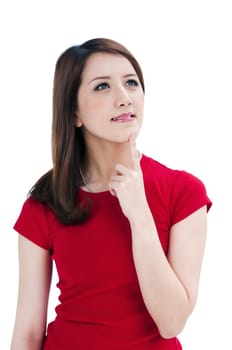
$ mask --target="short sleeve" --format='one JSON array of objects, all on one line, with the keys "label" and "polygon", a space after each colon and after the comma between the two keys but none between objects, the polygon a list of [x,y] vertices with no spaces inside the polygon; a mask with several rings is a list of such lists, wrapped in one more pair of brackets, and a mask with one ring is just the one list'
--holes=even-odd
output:
[{"label": "short sleeve", "polygon": [[43,204],[30,198],[28,198],[25,202],[23,206],[20,214],[13,228],[21,235],[28,239],[40,247],[47,250],[51,250],[51,231],[49,227],[48,216],[48,208]]},{"label": "short sleeve", "polygon": [[207,194],[205,186],[201,180],[191,174],[184,171],[178,171],[175,183],[172,191],[171,220],[172,225],[184,219],[191,214],[205,205],[207,206],[207,210],[208,212],[212,204],[212,203]]}]

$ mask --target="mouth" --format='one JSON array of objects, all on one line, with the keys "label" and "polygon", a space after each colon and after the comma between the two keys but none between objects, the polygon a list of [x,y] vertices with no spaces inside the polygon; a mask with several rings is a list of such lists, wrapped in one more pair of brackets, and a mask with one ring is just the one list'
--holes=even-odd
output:
[{"label": "mouth", "polygon": [[111,119],[112,122],[117,122],[121,123],[125,122],[129,122],[135,119],[136,117],[136,115],[131,113],[124,113],[122,114],[121,114],[112,118]]}]

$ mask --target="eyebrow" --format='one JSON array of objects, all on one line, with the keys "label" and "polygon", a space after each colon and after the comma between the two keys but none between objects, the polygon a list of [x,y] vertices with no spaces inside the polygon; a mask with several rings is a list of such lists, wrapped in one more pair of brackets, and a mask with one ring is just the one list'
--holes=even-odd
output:
[{"label": "eyebrow", "polygon": [[[88,84],[90,84],[94,81],[99,80],[103,80],[107,79],[108,80],[112,77],[108,76],[98,76],[100,77],[96,77],[90,80]],[[131,74],[127,74],[122,77],[124,78],[133,77],[137,77],[137,75],[133,73],[129,73]]]}]

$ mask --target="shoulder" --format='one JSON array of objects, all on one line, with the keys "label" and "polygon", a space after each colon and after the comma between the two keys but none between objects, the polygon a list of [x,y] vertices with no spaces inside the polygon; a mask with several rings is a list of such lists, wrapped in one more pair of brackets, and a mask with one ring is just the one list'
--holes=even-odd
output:
[{"label": "shoulder", "polygon": [[30,195],[24,202],[22,207],[21,212],[27,220],[44,217],[44,219],[48,217],[52,212],[50,208],[44,203],[40,201],[35,199]]},{"label": "shoulder", "polygon": [[148,197],[152,197],[154,201],[159,201],[163,206],[168,207],[172,217],[172,221],[176,222],[185,216],[198,209],[203,205],[207,205],[207,209],[209,210],[212,204],[212,203],[207,194],[205,185],[198,177],[184,170],[172,169],[147,156],[143,156],[141,165],[143,173],[145,186]]},{"label": "shoulder", "polygon": [[169,184],[176,187],[176,188],[191,184],[191,183],[201,187],[204,186],[203,182],[198,178],[194,175],[184,170],[176,169],[171,168],[157,161],[150,157],[143,155],[141,163],[142,170],[145,178],[160,181],[164,180],[166,184]]},{"label": "shoulder", "polygon": [[143,155],[141,162],[141,166],[145,182],[159,183],[164,183],[166,187],[170,186],[172,187],[179,175],[183,171],[173,169],[157,161],[152,158],[145,155]]},{"label": "shoulder", "polygon": [[30,197],[28,197],[23,204],[21,211],[13,228],[20,234],[29,239],[43,248],[47,249],[51,249],[50,242],[52,230],[53,216],[54,216],[53,212],[49,209],[47,205]]}]

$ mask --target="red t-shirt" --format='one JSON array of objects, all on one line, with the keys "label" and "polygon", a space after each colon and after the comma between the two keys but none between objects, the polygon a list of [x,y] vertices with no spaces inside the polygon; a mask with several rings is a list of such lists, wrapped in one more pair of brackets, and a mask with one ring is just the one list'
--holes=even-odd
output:
[{"label": "red t-shirt", "polygon": [[[29,198],[25,202],[20,215],[14,227],[16,231],[44,249],[49,250],[56,264],[59,280],[57,285],[60,289],[60,303],[56,308],[57,318],[48,325],[47,334],[43,350],[173,350],[182,349],[177,338],[167,339],[162,338],[153,320],[146,309],[140,290],[132,254],[130,224],[122,212],[117,198],[111,195],[109,191],[97,193],[87,193],[79,188],[80,198],[84,200],[88,195],[92,203],[92,210],[89,218],[85,223],[67,226],[59,222],[54,213],[45,205]],[[181,171],[170,169],[148,157],[143,155],[141,162],[147,199],[152,213],[165,254],[167,254],[170,228],[174,224],[183,219],[204,205],[210,208],[211,202],[207,196],[205,188],[202,182],[191,174]]]}]

